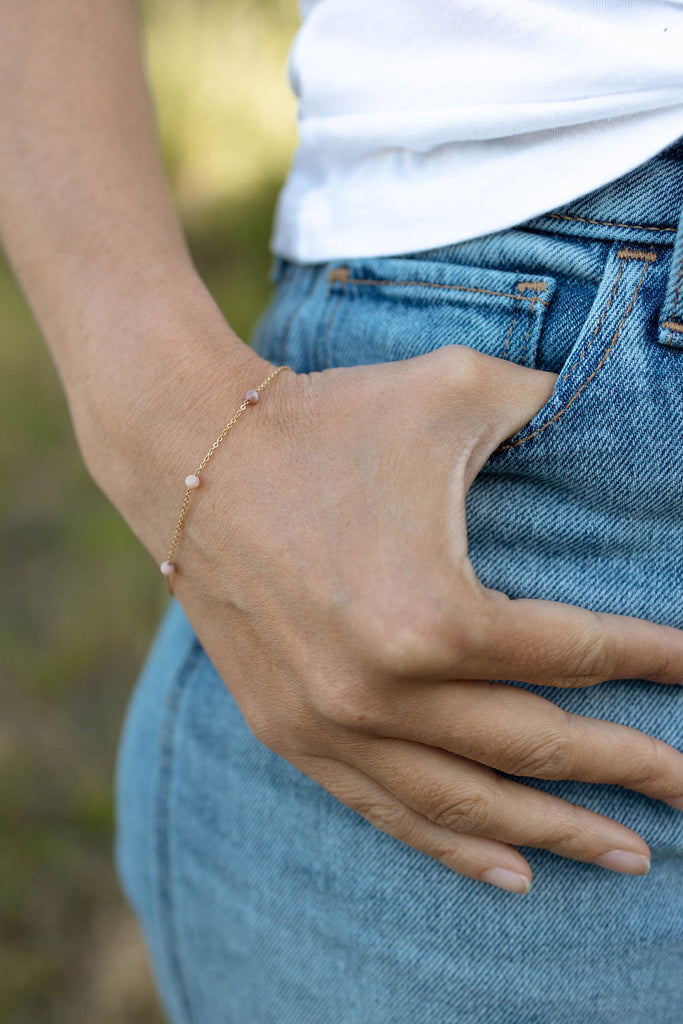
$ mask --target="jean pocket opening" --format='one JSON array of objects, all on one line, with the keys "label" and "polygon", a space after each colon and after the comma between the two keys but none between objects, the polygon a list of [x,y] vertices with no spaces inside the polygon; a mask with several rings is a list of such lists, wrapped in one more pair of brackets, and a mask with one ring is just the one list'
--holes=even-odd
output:
[{"label": "jean pocket opening", "polygon": [[[657,256],[653,250],[627,246],[616,242],[608,253],[603,276],[588,314],[583,321],[559,371],[554,389],[548,400],[529,421],[496,449],[494,456],[510,455],[533,441],[547,440],[561,422],[566,425],[569,410],[577,412],[590,393],[622,338],[631,318],[637,315],[638,299]],[[554,428],[550,434],[546,433],[550,427]]]},{"label": "jean pocket opening", "polygon": [[318,322],[313,360],[315,369],[393,361],[407,359],[447,345],[458,344],[523,365],[534,366],[541,327],[555,288],[555,278],[430,260],[388,257],[361,259],[330,263],[326,269],[327,296]]}]

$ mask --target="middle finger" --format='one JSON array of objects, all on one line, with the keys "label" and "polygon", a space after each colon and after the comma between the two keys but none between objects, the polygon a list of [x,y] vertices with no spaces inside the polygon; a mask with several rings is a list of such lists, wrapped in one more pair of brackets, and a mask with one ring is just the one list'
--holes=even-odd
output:
[{"label": "middle finger", "polygon": [[620,785],[656,799],[675,801],[674,805],[683,811],[683,754],[666,743],[632,727],[568,712],[543,697],[511,684],[474,680],[402,685],[401,692],[392,695],[391,710],[375,733],[413,741],[444,749],[506,773],[551,780],[570,780]]},{"label": "middle finger", "polygon": [[588,862],[626,874],[646,874],[649,869],[649,850],[643,839],[625,826],[597,813],[531,787],[507,779],[479,764],[432,747],[393,739],[371,740],[366,738],[353,748],[352,761],[407,806],[432,822],[459,834],[476,835],[512,845],[544,848],[563,857]]}]

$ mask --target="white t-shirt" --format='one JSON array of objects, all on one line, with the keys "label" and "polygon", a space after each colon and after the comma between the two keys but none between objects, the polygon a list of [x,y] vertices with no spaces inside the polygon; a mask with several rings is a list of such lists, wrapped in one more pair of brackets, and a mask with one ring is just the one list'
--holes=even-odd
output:
[{"label": "white t-shirt", "polygon": [[272,244],[275,253],[305,262],[370,255],[390,255],[444,245],[512,226],[588,192],[634,168],[683,134],[683,0],[301,0],[303,22],[290,52],[290,81],[299,98],[299,147],[278,204]]}]

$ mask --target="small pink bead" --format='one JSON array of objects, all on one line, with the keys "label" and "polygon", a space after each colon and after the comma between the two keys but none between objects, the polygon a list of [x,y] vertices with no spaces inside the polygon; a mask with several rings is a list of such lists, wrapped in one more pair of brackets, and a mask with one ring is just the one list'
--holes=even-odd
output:
[{"label": "small pink bead", "polygon": [[245,400],[250,404],[255,404],[259,399],[259,395],[257,391],[253,390],[246,391]]},{"label": "small pink bead", "polygon": [[160,566],[161,573],[168,577],[173,576],[176,572],[176,567],[174,563],[168,561],[164,561]]},{"label": "small pink bead", "polygon": [[184,482],[188,489],[197,489],[200,485],[200,481],[199,477],[195,474],[191,474],[186,477]]}]

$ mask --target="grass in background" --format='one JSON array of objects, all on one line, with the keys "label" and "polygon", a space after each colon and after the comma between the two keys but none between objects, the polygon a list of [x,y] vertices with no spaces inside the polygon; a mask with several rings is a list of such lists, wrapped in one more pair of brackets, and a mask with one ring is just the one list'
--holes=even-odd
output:
[{"label": "grass in background", "polygon": [[[0,263],[0,407],[4,424],[0,438],[0,561],[4,577],[0,600],[0,1021],[9,1024],[83,1024],[158,1024],[162,1019],[146,970],[140,937],[115,880],[111,859],[113,817],[111,785],[117,739],[125,705],[167,598],[155,565],[87,475],[75,444],[64,400],[46,348],[5,263]],[[295,107],[286,82],[285,56],[296,27],[295,0],[143,0],[148,71],[157,109],[165,166],[197,266],[233,327],[245,338],[267,301],[268,240],[274,201],[290,159],[295,137]]]}]

